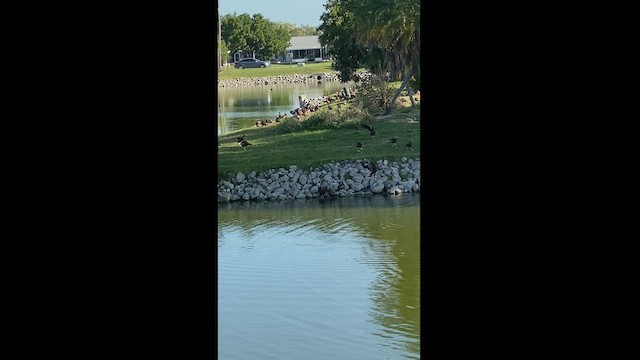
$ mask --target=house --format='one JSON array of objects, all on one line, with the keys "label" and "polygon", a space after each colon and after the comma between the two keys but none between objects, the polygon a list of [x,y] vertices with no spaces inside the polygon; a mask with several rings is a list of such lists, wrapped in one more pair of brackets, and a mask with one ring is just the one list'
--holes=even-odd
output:
[{"label": "house", "polygon": [[285,50],[286,60],[288,62],[290,56],[293,63],[311,61],[320,61],[327,58],[326,48],[321,47],[318,36],[299,36],[295,37],[291,37],[290,44]]}]

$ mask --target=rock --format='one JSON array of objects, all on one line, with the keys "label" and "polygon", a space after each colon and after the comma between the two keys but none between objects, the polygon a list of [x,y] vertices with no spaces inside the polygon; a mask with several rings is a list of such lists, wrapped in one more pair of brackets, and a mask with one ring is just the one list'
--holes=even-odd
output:
[{"label": "rock", "polygon": [[300,184],[305,185],[307,184],[307,176],[303,174],[299,176],[298,180]]},{"label": "rock", "polygon": [[302,192],[299,192],[296,196],[297,199],[301,199],[306,197],[307,196],[304,192],[300,191]]},{"label": "rock", "polygon": [[406,189],[412,189],[415,184],[416,184],[415,181],[410,180],[408,181],[401,182],[402,186]]},{"label": "rock", "polygon": [[407,162],[407,158],[403,156],[403,158],[402,156],[400,160],[404,163]]},{"label": "rock", "polygon": [[291,169],[289,170],[294,172],[298,170],[298,167],[296,165],[291,165],[289,168]]},{"label": "rock", "polygon": [[312,186],[309,190],[312,194],[314,194],[318,193],[319,189],[320,188],[316,185]]},{"label": "rock", "polygon": [[273,180],[274,181],[279,179],[280,175],[277,173],[275,173],[271,175],[271,180]]},{"label": "rock", "polygon": [[242,197],[242,199],[247,200],[249,200],[251,196],[250,193],[246,192],[245,192]]},{"label": "rock", "polygon": [[291,181],[294,183],[297,183],[299,179],[299,176],[301,176],[297,173],[293,173],[295,174],[291,177]]},{"label": "rock", "polygon": [[361,183],[355,183],[351,186],[351,190],[352,189],[357,192],[361,191],[364,187]]},{"label": "rock", "polygon": [[289,176],[287,175],[283,175],[280,179],[280,181],[284,182],[289,181]]},{"label": "rock", "polygon": [[272,197],[276,197],[284,194],[285,190],[284,188],[280,187],[276,189],[272,192]]},{"label": "rock", "polygon": [[364,176],[361,174],[356,173],[352,178],[352,182],[353,181],[356,183],[362,183]]},{"label": "rock", "polygon": [[332,179],[332,176],[328,174],[326,175],[325,175],[323,179],[328,182],[329,181],[333,180]]},{"label": "rock", "polygon": [[222,203],[229,202],[231,199],[231,194],[230,192],[226,192],[222,191],[224,192],[218,192],[218,202]]},{"label": "rock", "polygon": [[254,179],[256,176],[256,172],[254,171],[252,171],[248,176],[249,179]]},{"label": "rock", "polygon": [[372,184],[370,188],[373,193],[380,193],[384,190],[385,184],[384,186],[384,181],[380,180],[377,180]]},{"label": "rock", "polygon": [[245,178],[245,175],[243,173],[239,172],[238,172],[236,176],[236,181],[237,183],[241,183]]}]

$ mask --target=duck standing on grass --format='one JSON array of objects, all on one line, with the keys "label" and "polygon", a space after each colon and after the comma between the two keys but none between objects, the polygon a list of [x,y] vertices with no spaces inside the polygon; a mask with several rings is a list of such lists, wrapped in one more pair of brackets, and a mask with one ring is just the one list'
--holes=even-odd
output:
[{"label": "duck standing on grass", "polygon": [[390,138],[390,142],[392,146],[396,146],[397,144],[397,138],[392,138],[391,140]]},{"label": "duck standing on grass", "polygon": [[237,137],[236,140],[238,143],[243,142],[246,136],[246,132],[242,137]]},{"label": "duck standing on grass", "polygon": [[414,151],[410,140],[405,146],[408,147],[406,148],[412,151]]},{"label": "duck standing on grass", "polygon": [[251,146],[252,144],[251,145],[248,141],[244,140],[240,142],[239,141],[239,146],[241,146],[245,151],[247,146]]},{"label": "duck standing on grass", "polygon": [[357,142],[355,146],[356,146],[356,148],[358,151],[359,153],[362,149],[363,151],[363,144],[359,142]]},{"label": "duck standing on grass", "polygon": [[371,135],[375,135],[375,132],[373,124],[370,126],[366,124],[361,124],[362,127],[368,130],[369,130],[370,134]]}]

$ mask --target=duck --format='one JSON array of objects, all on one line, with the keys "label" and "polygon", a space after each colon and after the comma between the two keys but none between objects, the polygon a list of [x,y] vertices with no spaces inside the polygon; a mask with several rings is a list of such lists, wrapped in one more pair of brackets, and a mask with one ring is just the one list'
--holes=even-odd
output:
[{"label": "duck", "polygon": [[244,141],[245,136],[246,138],[246,132],[242,137],[238,137],[236,138],[236,142],[240,143],[240,142]]},{"label": "duck", "polygon": [[397,138],[392,138],[391,137],[390,142],[392,146],[396,146],[397,144]]},{"label": "duck", "polygon": [[410,140],[405,146],[412,151],[414,151]]},{"label": "duck", "polygon": [[375,135],[375,132],[373,124],[370,126],[366,124],[361,124],[362,127],[368,130],[369,130],[370,134],[371,135]]},{"label": "duck", "polygon": [[355,146],[356,146],[356,148],[358,151],[359,153],[362,149],[363,151],[363,144],[359,142],[357,142]]},{"label": "duck", "polygon": [[240,142],[239,141],[239,146],[241,146],[245,151],[247,146],[251,146],[252,144],[251,145],[248,141],[244,140]]}]

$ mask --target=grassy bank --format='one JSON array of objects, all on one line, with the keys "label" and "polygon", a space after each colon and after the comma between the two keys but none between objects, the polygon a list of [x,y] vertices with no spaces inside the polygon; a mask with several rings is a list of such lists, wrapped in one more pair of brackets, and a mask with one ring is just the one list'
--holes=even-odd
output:
[{"label": "grassy bank", "polygon": [[261,77],[285,75],[293,75],[298,74],[302,75],[309,74],[332,72],[331,66],[331,62],[322,62],[318,63],[305,63],[305,67],[299,67],[295,64],[272,64],[268,67],[263,69],[259,68],[241,69],[235,69],[232,64],[226,69],[218,73],[218,79],[223,80],[253,77]]},{"label": "grassy bank", "polygon": [[[291,120],[286,124],[276,124],[260,128],[252,127],[219,136],[220,146],[218,152],[218,175],[225,179],[229,173],[262,171],[295,165],[304,170],[331,162],[346,160],[365,159],[373,160],[382,159],[394,160],[403,156],[410,157],[418,156],[420,149],[420,107],[398,109],[391,115],[374,120],[376,134],[372,136],[356,121],[352,122],[346,121],[337,128],[326,128],[325,124],[316,119],[310,118],[308,123],[303,126]],[[244,149],[237,144],[236,138],[246,133],[246,138],[252,145]],[[363,143],[363,150],[358,152],[355,146],[356,142]],[[390,145],[389,138],[398,138],[397,146]],[[414,152],[404,146],[408,141],[412,142]]]}]

